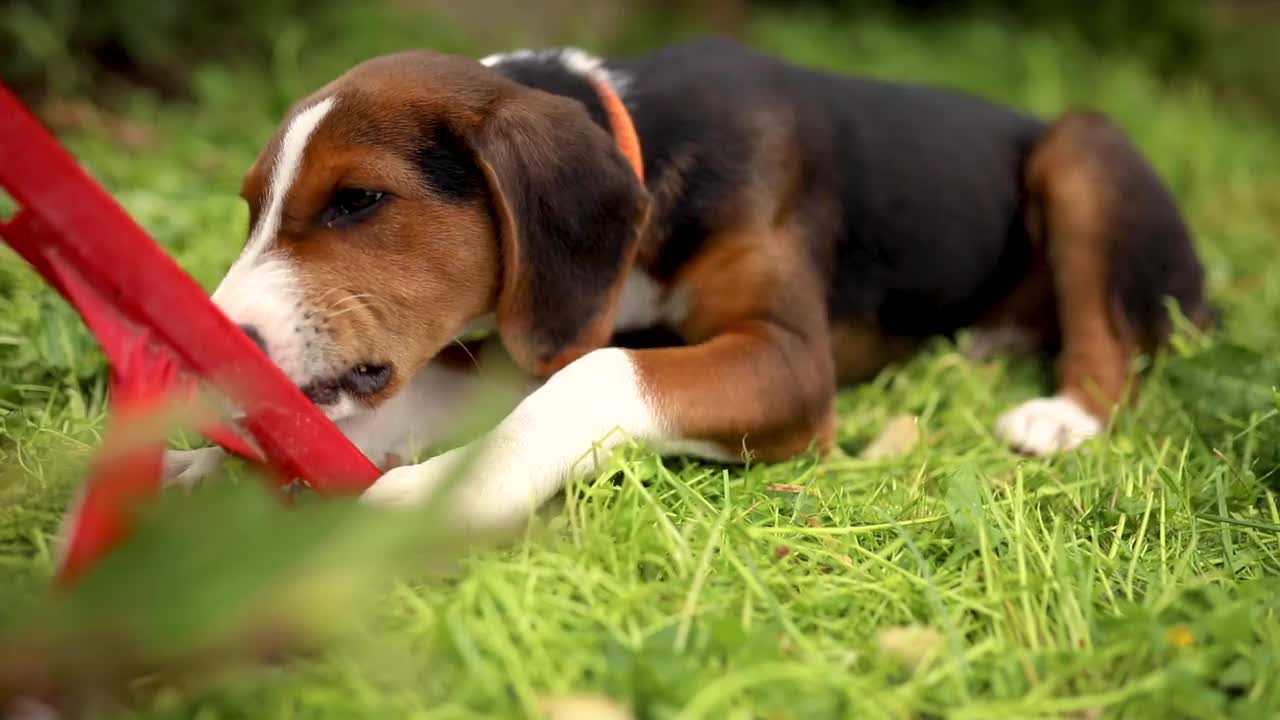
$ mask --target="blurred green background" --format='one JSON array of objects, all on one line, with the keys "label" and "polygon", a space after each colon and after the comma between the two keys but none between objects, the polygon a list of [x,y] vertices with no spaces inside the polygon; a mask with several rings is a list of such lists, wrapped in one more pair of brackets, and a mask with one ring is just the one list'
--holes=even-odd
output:
[{"label": "blurred green background", "polygon": [[202,69],[212,64],[271,69],[271,78],[285,95],[303,90],[288,83],[304,55],[308,66],[340,67],[351,59],[343,51],[375,38],[381,47],[430,45],[459,47],[529,45],[580,42],[602,49],[635,49],[696,30],[741,36],[761,11],[828,12],[847,18],[892,17],[911,24],[978,16],[1021,29],[1068,35],[1098,51],[1140,58],[1166,76],[1199,75],[1223,93],[1275,109],[1280,108],[1280,83],[1274,82],[1270,58],[1280,7],[1276,0],[1134,0],[1088,3],[1071,0],[756,0],[555,0],[374,0],[356,4],[334,0],[172,0],[9,0],[0,10],[0,75],[30,96],[106,95],[121,84],[147,86],[166,96],[192,96]]}]

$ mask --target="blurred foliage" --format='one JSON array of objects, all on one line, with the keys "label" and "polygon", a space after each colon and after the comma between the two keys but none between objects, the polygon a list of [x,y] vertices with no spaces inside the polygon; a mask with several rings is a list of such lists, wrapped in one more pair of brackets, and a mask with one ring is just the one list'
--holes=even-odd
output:
[{"label": "blurred foliage", "polygon": [[1267,111],[1274,117],[1280,115],[1280,83],[1275,80],[1274,61],[1276,38],[1280,36],[1280,3],[1257,3],[1257,13],[1228,13],[1214,26],[1210,52],[1205,53],[1202,63],[1202,73],[1211,80],[1221,95]]},{"label": "blurred foliage", "polygon": [[[1226,93],[1280,108],[1280,86],[1270,80],[1267,64],[1257,61],[1269,52],[1271,32],[1252,32],[1255,22],[1227,24],[1222,21],[1237,4],[1226,0],[1144,0],[1083,4],[1067,0],[810,0],[802,4],[784,0],[597,0],[589,13],[574,3],[538,2],[538,10],[514,9],[494,0],[465,3],[381,0],[365,3],[360,13],[332,0],[180,0],[164,3],[139,0],[12,0],[0,7],[0,76],[28,97],[101,96],[122,82],[150,87],[168,95],[191,95],[201,67],[212,62],[271,68],[283,58],[296,57],[302,46],[323,47],[352,31],[348,23],[362,15],[382,19],[382,27],[394,38],[402,29],[393,17],[406,10],[424,11],[464,26],[469,36],[534,43],[573,41],[628,48],[653,44],[635,41],[636,33],[671,41],[689,27],[737,35],[753,10],[825,10],[861,17],[889,14],[919,22],[955,15],[978,15],[1026,28],[1071,34],[1098,50],[1139,59],[1166,76],[1193,73],[1209,77]],[[434,23],[415,23],[419,47],[438,41]]]},{"label": "blurred foliage", "polygon": [[[1004,18],[1014,23],[1041,28],[1055,28],[1076,33],[1093,47],[1139,57],[1165,72],[1182,71],[1200,65],[1207,51],[1212,24],[1209,16],[1210,3],[1205,0],[1128,0],[1121,2],[1081,3],[1074,0],[878,0],[893,9],[921,15],[978,14]],[[867,0],[833,0],[837,4],[856,8],[867,7]]]},{"label": "blurred foliage", "polygon": [[262,661],[307,650],[353,630],[362,604],[389,576],[456,559],[461,545],[432,531],[421,515],[379,513],[351,503],[308,503],[290,512],[257,483],[227,482],[202,487],[188,494],[170,493],[148,508],[136,533],[73,586],[52,596],[40,592],[6,609],[0,632],[0,709],[16,697],[56,698],[64,710],[122,692],[140,678],[162,673],[164,681],[224,671],[244,661]]},{"label": "blurred foliage", "polygon": [[118,79],[151,86],[170,94],[184,91],[194,68],[203,62],[229,60],[263,63],[271,57],[279,43],[287,43],[300,21],[335,4],[330,0],[173,0],[167,3],[144,0],[13,0],[0,7],[0,69],[6,81],[24,90],[63,96],[94,91]]},{"label": "blurred foliage", "polygon": [[1231,342],[1219,342],[1170,359],[1164,369],[1166,379],[1179,399],[1197,434],[1210,448],[1238,450],[1242,458],[1242,470],[1276,485],[1276,474],[1280,469],[1280,445],[1265,439],[1275,437],[1280,426],[1280,362],[1271,356]]},{"label": "blurred foliage", "polygon": [[1280,84],[1274,81],[1272,57],[1274,41],[1280,31],[1280,3],[1249,0],[1127,0],[1123,2],[1081,3],[1070,0],[812,0],[804,4],[784,0],[756,0],[742,4],[786,11],[802,6],[822,7],[844,15],[863,18],[886,15],[898,21],[922,25],[941,20],[976,18],[1005,23],[1014,28],[1062,35],[1109,56],[1139,61],[1164,79],[1192,79],[1206,83],[1222,98],[1275,115],[1280,114]]},{"label": "blurred foliage", "polygon": [[1140,61],[1165,78],[1190,76],[1209,83],[1220,96],[1275,114],[1280,114],[1280,83],[1275,82],[1271,55],[1280,25],[1280,3],[1245,0],[1127,0],[1123,2],[1081,3],[1070,0],[826,0],[825,4],[855,12],[881,8],[917,21],[966,15],[1002,20],[1022,28],[1071,34],[1095,50]]},{"label": "blurred foliage", "polygon": [[[300,658],[342,638],[350,644],[372,614],[367,600],[385,590],[391,578],[428,578],[451,571],[458,560],[504,533],[461,523],[448,502],[485,446],[481,432],[512,408],[525,381],[504,354],[488,353],[477,369],[486,379],[446,442],[457,446],[459,438],[478,438],[429,502],[410,510],[381,508],[300,491],[286,504],[242,463],[234,460],[217,472],[218,479],[184,491],[169,491],[139,506],[131,533],[69,586],[49,594],[46,577],[36,572],[9,574],[0,586],[0,718],[16,699],[37,699],[72,713],[105,701],[136,700],[169,683],[197,685],[251,664]],[[61,491],[54,503],[42,502],[16,477],[0,472],[0,559],[24,552],[20,540],[39,534],[35,527],[69,502]],[[164,424],[142,422],[130,430],[124,443],[155,441]],[[46,542],[41,542],[41,564],[54,564]]]}]

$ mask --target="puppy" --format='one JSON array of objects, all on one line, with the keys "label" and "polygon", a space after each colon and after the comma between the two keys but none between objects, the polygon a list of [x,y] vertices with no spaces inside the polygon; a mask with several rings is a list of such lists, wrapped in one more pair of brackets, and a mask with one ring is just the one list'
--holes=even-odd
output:
[{"label": "puppy", "polygon": [[[665,454],[687,454],[718,461],[776,461],[832,446],[837,385],[866,380],[928,339],[974,327],[1057,355],[1057,392],[1012,408],[996,424],[996,434],[1019,451],[1040,455],[1067,450],[1098,434],[1133,389],[1132,358],[1158,349],[1171,330],[1165,300],[1172,297],[1191,318],[1207,319],[1201,267],[1172,196],[1121,130],[1101,115],[1077,111],[1049,123],[962,94],[805,70],[721,39],[677,46],[638,58],[605,61],[574,49],[522,51],[475,60],[421,51],[364,62],[295,106],[247,174],[242,190],[251,212],[250,239],[212,298],[372,459],[407,458],[440,438],[465,404],[474,376],[441,353],[469,329],[489,323],[511,358],[531,378],[530,393],[485,437],[477,465],[455,498],[457,517],[481,526],[518,522],[574,474],[594,469],[602,451],[633,438]],[[460,447],[424,463],[391,468],[365,495],[371,501],[408,504],[432,495],[468,450]],[[643,345],[619,338],[657,328],[668,338]],[[171,475],[191,469],[177,458]]]}]

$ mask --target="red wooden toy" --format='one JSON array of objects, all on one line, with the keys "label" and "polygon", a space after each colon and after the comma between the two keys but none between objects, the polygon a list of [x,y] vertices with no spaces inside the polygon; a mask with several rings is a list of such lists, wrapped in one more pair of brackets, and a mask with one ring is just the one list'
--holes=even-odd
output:
[{"label": "red wooden toy", "polygon": [[235,428],[217,426],[204,429],[206,435],[233,453],[267,464],[281,484],[300,478],[321,494],[357,493],[375,482],[380,473],[208,298],[206,294],[80,166],[8,89],[0,83],[0,185],[21,207],[8,221],[0,216],[0,235],[76,308],[110,359],[113,418],[103,448],[94,463],[79,504],[70,517],[58,579],[61,584],[73,580],[128,532],[133,507],[161,489],[163,441],[139,445],[129,442],[130,429],[172,401],[195,398],[198,386],[213,388],[245,413]]}]

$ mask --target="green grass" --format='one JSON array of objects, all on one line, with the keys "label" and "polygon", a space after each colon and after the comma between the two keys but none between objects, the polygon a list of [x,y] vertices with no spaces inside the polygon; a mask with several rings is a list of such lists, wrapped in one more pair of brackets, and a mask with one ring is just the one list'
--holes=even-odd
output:
[{"label": "green grass", "polygon": [[[527,716],[544,696],[596,691],[624,701],[646,718],[1009,717],[1274,717],[1280,713],[1280,510],[1270,473],[1280,465],[1276,396],[1280,306],[1280,137],[1273,124],[1227,107],[1194,79],[1160,84],[1142,65],[1122,57],[1098,57],[1068,40],[974,21],[908,29],[888,23],[795,15],[762,18],[751,27],[752,41],[797,60],[872,75],[946,84],[1050,115],[1081,104],[1107,111],[1128,130],[1173,187],[1194,228],[1226,326],[1216,339],[1181,338],[1178,355],[1153,363],[1141,400],[1100,443],[1052,460],[1022,459],[1003,448],[990,431],[1001,410],[1046,390],[1049,369],[1028,359],[970,362],[958,346],[938,341],[921,356],[840,397],[839,442],[852,459],[732,468],[657,458],[638,447],[619,453],[608,473],[570,489],[562,506],[520,542],[468,553],[448,576],[400,571],[326,607],[357,626],[314,656],[197,685],[132,685],[133,718],[442,718]],[[211,286],[238,251],[248,217],[235,197],[239,180],[286,102],[360,57],[417,42],[465,51],[466,41],[437,26],[405,21],[389,36],[377,27],[355,27],[347,40],[311,54],[305,33],[282,40],[277,62],[264,71],[212,69],[201,74],[196,104],[166,106],[140,94],[122,98],[119,114],[149,131],[142,149],[126,149],[106,129],[66,132],[63,138],[97,177],[205,286]],[[21,624],[23,601],[41,604],[60,518],[103,422],[104,365],[75,316],[11,254],[0,255],[0,618]],[[227,590],[235,572],[280,572],[246,539],[302,549],[318,540],[261,508],[236,521],[174,523],[141,538],[95,587],[117,593],[97,611],[141,615],[130,620],[180,647],[191,626],[226,609],[207,599],[215,587],[234,604],[253,596],[253,582]],[[890,418],[918,415],[922,441],[903,456],[874,461],[855,459]],[[881,634],[900,627],[919,628],[905,643]]]}]

